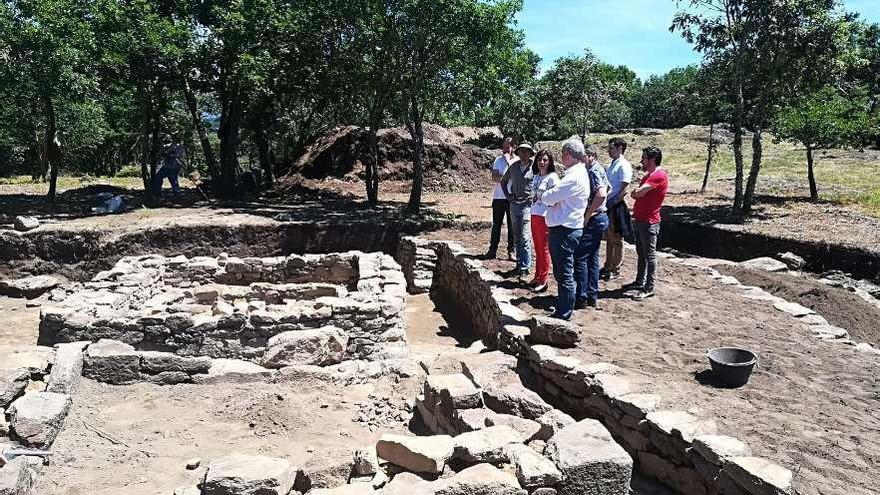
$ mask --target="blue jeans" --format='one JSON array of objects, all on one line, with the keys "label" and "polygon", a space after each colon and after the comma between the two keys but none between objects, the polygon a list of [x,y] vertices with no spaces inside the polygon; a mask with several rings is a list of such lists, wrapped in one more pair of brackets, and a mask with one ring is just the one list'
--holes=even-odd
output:
[{"label": "blue jeans", "polygon": [[174,194],[179,194],[180,191],[178,179],[179,169],[174,169],[163,166],[157,172],[153,184],[153,190],[155,194],[160,194],[164,178],[168,178],[171,187]]},{"label": "blue jeans", "polygon": [[509,227],[513,232],[517,258],[516,269],[523,271],[528,271],[531,265],[531,254],[530,203],[519,203],[511,200],[510,205],[510,214],[511,212]]},{"label": "blue jeans", "polygon": [[583,229],[573,229],[561,226],[556,226],[549,229],[549,238],[554,277],[557,283],[558,291],[557,303],[555,314],[564,319],[570,318],[574,308],[576,284],[574,278],[574,255],[582,235]]},{"label": "blue jeans", "polygon": [[576,300],[598,301],[598,288],[600,267],[599,262],[599,250],[602,237],[608,227],[609,221],[606,212],[591,217],[583,231],[575,256],[574,269],[574,276],[576,283]]}]

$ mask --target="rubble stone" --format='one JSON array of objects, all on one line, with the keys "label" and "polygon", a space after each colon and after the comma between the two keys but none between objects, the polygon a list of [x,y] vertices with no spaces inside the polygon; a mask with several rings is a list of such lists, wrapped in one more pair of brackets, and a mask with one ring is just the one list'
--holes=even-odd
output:
[{"label": "rubble stone", "polygon": [[553,487],[562,481],[562,474],[557,468],[555,464],[548,459],[529,447],[521,444],[512,444],[507,447],[507,455],[516,470],[516,475],[521,486],[527,489],[531,490],[543,487]]},{"label": "rubble stone", "polygon": [[551,345],[559,347],[569,347],[573,346],[580,341],[580,334],[582,330],[580,326],[574,323],[554,318],[543,316],[535,316],[532,323],[530,337],[533,343]]},{"label": "rubble stone", "polygon": [[560,495],[628,495],[632,475],[633,461],[627,452],[614,441],[607,429],[596,420],[586,419],[562,429],[549,440],[545,452],[555,462],[565,478],[558,488]]},{"label": "rubble stone", "polygon": [[10,404],[19,396],[23,393],[28,384],[30,374],[27,369],[19,368],[14,369],[0,370],[0,408],[5,408]]},{"label": "rubble stone", "polygon": [[11,280],[0,280],[0,295],[4,295],[12,297],[18,297],[33,298],[38,297],[44,293],[49,291],[56,287],[60,284],[59,280],[51,276],[45,275],[32,276]]},{"label": "rubble stone", "polygon": [[535,419],[554,408],[548,404],[536,393],[520,385],[508,385],[500,387],[488,386],[483,389],[483,397],[487,407],[498,413],[515,415],[528,419]]},{"label": "rubble stone", "polygon": [[435,495],[440,482],[431,482],[423,479],[415,474],[407,472],[396,474],[383,488],[382,495]]},{"label": "rubble stone", "polygon": [[289,460],[283,459],[237,453],[212,462],[208,468],[203,485],[203,495],[286,495],[292,489],[296,474],[296,470]]},{"label": "rubble stone", "polygon": [[752,495],[790,495],[793,491],[792,486],[793,472],[762,458],[743,456],[729,458],[724,462],[723,471],[739,485]]},{"label": "rubble stone", "polygon": [[478,464],[461,471],[447,479],[443,480],[442,484],[436,492],[436,495],[521,495],[521,489],[515,476],[499,469],[489,464]]},{"label": "rubble stone", "polygon": [[741,262],[740,265],[744,267],[771,272],[776,272],[785,271],[788,269],[788,265],[781,261],[768,257],[761,257]]},{"label": "rubble stone", "polygon": [[71,399],[69,395],[50,392],[37,392],[27,394],[13,402],[10,409],[12,431],[19,437],[24,444],[40,448],[47,447],[51,445],[60,431],[71,404]]},{"label": "rubble stone", "polygon": [[367,449],[356,449],[353,455],[354,473],[359,476],[369,476],[374,475],[380,471],[378,459],[374,448],[369,448]]},{"label": "rubble stone", "polygon": [[23,495],[29,492],[43,468],[43,463],[41,458],[33,456],[20,456],[11,460],[10,462],[0,469],[0,495]]},{"label": "rubble stone", "polygon": [[527,419],[512,415],[495,413],[491,413],[485,418],[485,426],[499,426],[501,425],[508,426],[514,430],[527,442],[540,437],[540,439],[546,440],[549,436],[546,438],[541,437],[540,432],[543,430],[541,424],[534,420]]},{"label": "rubble stone", "polygon": [[19,215],[14,218],[13,222],[13,226],[14,230],[22,232],[30,231],[39,227],[40,223],[39,218],[32,216]]},{"label": "rubble stone", "polygon": [[547,441],[561,429],[576,422],[572,417],[556,409],[551,409],[535,419],[542,426],[535,439]]},{"label": "rubble stone", "polygon": [[139,379],[141,358],[131,345],[114,340],[102,339],[86,348],[84,369],[85,376],[103,382],[113,384],[123,384],[135,382]]},{"label": "rubble stone", "polygon": [[89,342],[73,342],[75,343],[59,344],[58,343],[54,362],[48,379],[46,391],[68,394],[72,394],[76,386],[82,375],[84,362],[83,351]]},{"label": "rubble stone", "polygon": [[734,457],[747,456],[751,455],[751,450],[747,444],[733,437],[718,435],[701,435],[694,438],[693,443],[693,449],[698,453],[707,461],[718,466],[722,465],[723,460],[730,457]]},{"label": "rubble stone", "polygon": [[454,438],[454,457],[465,462],[489,462],[493,463],[508,462],[506,447],[513,443],[521,443],[525,440],[522,435],[509,426],[499,425],[460,434]]},{"label": "rubble stone", "polygon": [[317,365],[322,366],[339,363],[343,360],[348,342],[348,336],[340,329],[329,325],[318,329],[284,332],[270,338],[262,362],[263,366],[271,368],[279,368],[292,365]]}]

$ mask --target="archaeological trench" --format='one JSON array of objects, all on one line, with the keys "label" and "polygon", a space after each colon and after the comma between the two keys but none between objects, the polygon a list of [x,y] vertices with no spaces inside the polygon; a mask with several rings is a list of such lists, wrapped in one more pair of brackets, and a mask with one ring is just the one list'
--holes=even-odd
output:
[{"label": "archaeological trench", "polygon": [[[40,311],[39,345],[54,351],[44,367],[5,371],[0,381],[0,449],[51,449],[85,379],[125,388],[144,381],[155,387],[251,382],[272,383],[293,375],[320,374],[335,380],[368,380],[393,375],[419,381],[407,422],[421,426],[403,434],[385,434],[333,468],[334,476],[304,466],[295,458],[235,451],[203,461],[188,485],[166,488],[169,495],[261,494],[448,494],[623,495],[634,492],[634,477],[649,482],[655,493],[762,495],[793,493],[791,470],[750,454],[748,445],[718,428],[712,418],[658,408],[663,397],[632,391],[626,370],[605,362],[583,362],[557,353],[577,340],[582,329],[573,324],[527,315],[512,304],[510,292],[498,286],[501,279],[457,244],[407,235],[408,228],[365,226],[319,233],[313,227],[278,232],[256,231],[245,234],[251,244],[269,246],[255,258],[224,253],[176,254],[172,243],[153,239],[139,245],[165,254],[133,253],[138,243],[117,240],[114,254],[82,235],[63,240],[34,237],[6,249],[5,257],[39,257],[54,253],[73,258],[111,259],[89,280],[55,289]],[[410,357],[407,335],[407,297],[425,293],[445,298],[483,349],[478,354],[447,354],[428,359]],[[52,457],[17,455],[0,468],[0,495],[23,495],[53,468]],[[223,233],[203,232],[196,236],[223,238]]]}]

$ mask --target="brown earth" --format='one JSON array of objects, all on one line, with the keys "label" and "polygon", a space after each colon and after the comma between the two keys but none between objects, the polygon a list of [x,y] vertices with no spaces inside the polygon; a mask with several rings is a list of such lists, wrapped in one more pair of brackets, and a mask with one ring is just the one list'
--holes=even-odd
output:
[{"label": "brown earth", "polygon": [[[634,278],[634,253],[628,250],[621,279],[603,284],[599,310],[578,310],[573,320],[585,329],[580,345],[562,354],[577,356],[585,362],[610,362],[619,366],[639,384],[640,391],[658,394],[664,399],[659,407],[683,410],[717,420],[720,433],[737,437],[749,444],[755,455],[767,457],[795,472],[795,485],[801,494],[877,494],[876,473],[880,472],[880,357],[858,353],[849,346],[822,342],[812,337],[806,326],[764,302],[745,299],[734,289],[716,282],[701,270],[660,260],[658,296],[640,303],[631,300],[617,289]],[[712,383],[706,353],[707,349],[719,346],[742,346],[756,351],[760,361],[748,384],[740,389],[719,388]],[[546,295],[535,295],[513,279],[499,284],[515,291],[514,303],[530,314],[543,314],[554,302],[555,282]],[[477,254],[485,249],[487,232],[445,230],[430,234],[431,238],[456,240]],[[483,262],[499,274],[512,268],[514,263],[499,260]]]}]

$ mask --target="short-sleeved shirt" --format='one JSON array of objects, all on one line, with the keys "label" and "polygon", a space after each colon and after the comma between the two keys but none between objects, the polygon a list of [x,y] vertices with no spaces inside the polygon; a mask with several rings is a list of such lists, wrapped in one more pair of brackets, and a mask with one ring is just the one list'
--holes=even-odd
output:
[{"label": "short-sleeved shirt", "polygon": [[[504,154],[500,155],[502,156],[497,157],[493,163],[491,170],[498,173],[500,177],[505,173],[509,165],[508,161]],[[495,184],[493,195],[493,200],[500,199],[506,199],[506,198],[499,182]]]},{"label": "short-sleeved shirt", "polygon": [[185,158],[185,147],[179,143],[168,144],[164,151],[164,167],[173,170],[177,170],[181,169]]},{"label": "short-sleeved shirt", "polygon": [[616,202],[624,198],[619,198],[615,199],[620,193],[622,189],[622,184],[625,182],[629,184],[632,180],[633,171],[632,166],[625,157],[621,156],[609,163],[606,173],[610,187],[608,193],[608,198]]},{"label": "short-sleeved shirt", "polygon": [[636,220],[656,224],[661,222],[660,212],[668,187],[668,176],[665,170],[661,168],[658,168],[646,175],[640,180],[640,185],[650,184],[653,188],[646,193],[643,197],[636,199],[633,208],[632,217]]},{"label": "short-sleeved shirt", "polygon": [[548,206],[541,201],[540,197],[545,191],[549,190],[559,183],[559,178],[557,174],[552,172],[545,175],[535,175],[532,182],[533,198],[531,213],[532,216],[545,216]]},{"label": "short-sleeved shirt", "polygon": [[[588,207],[591,205],[598,191],[602,188],[608,189],[609,183],[607,178],[605,169],[600,165],[598,161],[596,161],[589,167],[588,171],[591,187],[591,191],[588,202]],[[595,213],[604,213],[607,209],[607,195],[598,209],[595,210]]]}]

